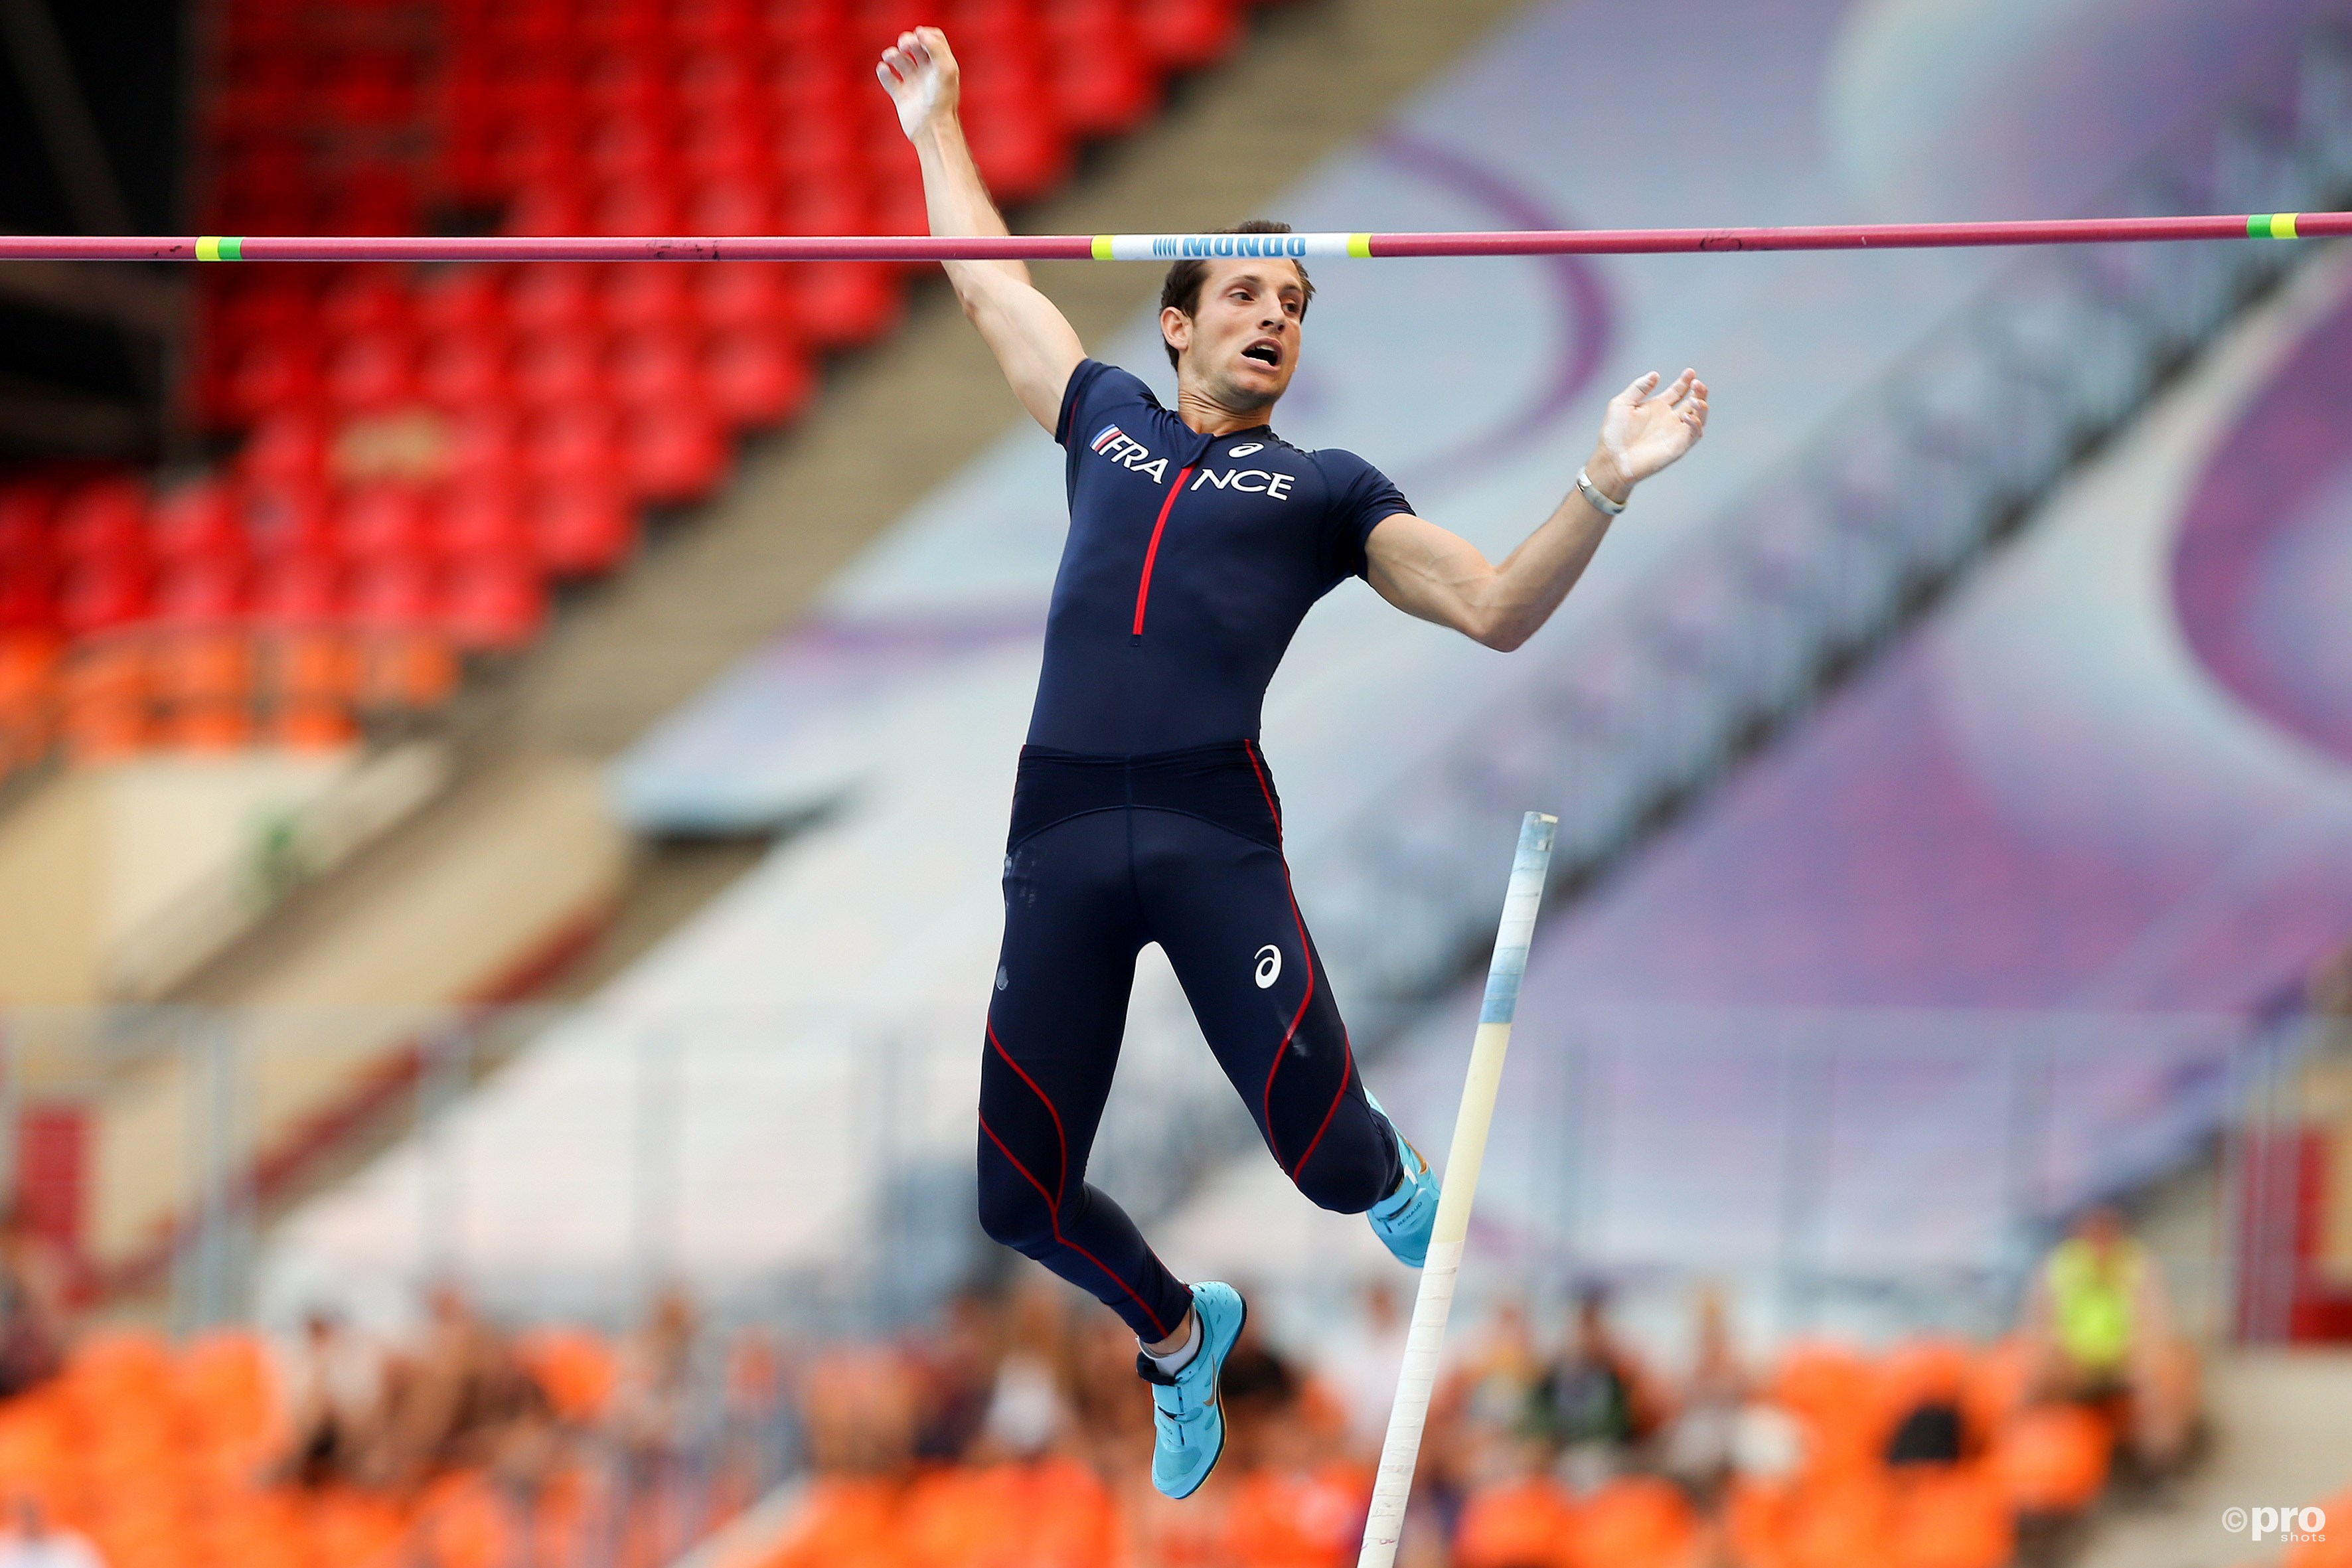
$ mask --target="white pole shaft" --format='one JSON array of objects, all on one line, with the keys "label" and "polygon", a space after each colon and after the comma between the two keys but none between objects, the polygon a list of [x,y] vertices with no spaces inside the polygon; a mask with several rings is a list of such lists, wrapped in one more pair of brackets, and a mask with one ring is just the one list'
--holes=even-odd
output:
[{"label": "white pole shaft", "polygon": [[1440,1203],[1415,1301],[1403,1362],[1376,1479],[1358,1568],[1392,1568],[1467,1235],[1469,1216],[1489,1131],[1521,983],[1553,845],[1556,817],[1530,811],[1523,819],[1464,1090],[1444,1168]]}]

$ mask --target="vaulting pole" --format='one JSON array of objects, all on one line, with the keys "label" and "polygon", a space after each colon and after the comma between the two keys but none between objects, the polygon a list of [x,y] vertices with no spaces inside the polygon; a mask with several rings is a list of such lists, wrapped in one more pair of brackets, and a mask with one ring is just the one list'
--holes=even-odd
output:
[{"label": "vaulting pole", "polygon": [[245,236],[140,237],[0,236],[0,259],[243,261],[506,261],[746,260],[750,261],[1018,259],[1168,260],[1196,256],[1270,255],[1305,258],[1675,253],[1906,248],[2322,237],[2352,234],[2352,213],[2307,213],[2153,217],[1696,229],[1549,230],[1448,233],[1240,235],[1169,234],[939,237],[278,237]]},{"label": "vaulting pole", "polygon": [[1523,819],[1465,1085],[1443,1177],[1441,1198],[1412,1317],[1402,1370],[1378,1470],[1358,1568],[1390,1568],[1395,1555],[1467,1235],[1469,1218],[1498,1090],[1522,978],[1553,846],[1557,818],[1530,811]]}]

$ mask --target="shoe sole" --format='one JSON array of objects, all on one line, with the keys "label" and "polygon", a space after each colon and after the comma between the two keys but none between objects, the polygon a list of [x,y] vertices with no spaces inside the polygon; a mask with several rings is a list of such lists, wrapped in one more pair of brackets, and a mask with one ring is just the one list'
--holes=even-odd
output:
[{"label": "shoe sole", "polygon": [[[1217,1365],[1217,1376],[1213,1385],[1213,1401],[1218,1415],[1219,1447],[1216,1452],[1192,1482],[1181,1491],[1160,1493],[1171,1500],[1182,1500],[1196,1493],[1217,1468],[1226,1446],[1229,1430],[1222,1394],[1223,1356]],[[1233,1339],[1225,1347],[1228,1353],[1245,1326],[1248,1311],[1246,1301],[1236,1290],[1235,1297],[1241,1307],[1241,1317],[1235,1323]]]}]

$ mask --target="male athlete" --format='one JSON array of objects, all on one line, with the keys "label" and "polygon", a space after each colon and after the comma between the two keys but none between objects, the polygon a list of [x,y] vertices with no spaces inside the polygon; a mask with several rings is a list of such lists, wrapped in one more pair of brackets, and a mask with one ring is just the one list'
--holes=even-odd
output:
[{"label": "male athlete", "polygon": [[[1267,422],[1296,371],[1312,283],[1295,260],[1244,258],[1179,261],[1164,283],[1160,322],[1180,389],[1171,412],[1132,374],[1087,358],[1075,331],[1016,262],[947,262],[947,275],[1024,406],[1066,449],[1070,526],[1050,604],[1039,689],[1017,773],[1003,880],[1007,921],[986,1031],[980,1102],[979,1207],[987,1233],[1100,1298],[1134,1329],[1156,1407],[1155,1486],[1175,1499],[1199,1489],[1224,1446],[1217,1376],[1245,1315],[1230,1285],[1177,1281],[1118,1205],[1083,1178],[1112,1079],[1139,952],[1159,942],[1213,1050],[1285,1173],[1320,1207],[1368,1215],[1374,1232],[1408,1266],[1423,1263],[1437,1204],[1438,1181],[1364,1089],[1321,964],[1289,891],[1277,795],[1256,742],[1263,695],[1289,640],[1314,601],[1352,574],[1404,611],[1509,651],[1538,630],[1577,581],[1635,483],[1678,459],[1704,432],[1707,389],[1688,369],[1661,395],[1651,374],[1612,400],[1591,458],[1553,516],[1497,566],[1457,536],[1417,517],[1387,478],[1354,454],[1292,447]],[[940,31],[920,27],[884,52],[877,71],[920,160],[930,228],[938,236],[1005,236],[959,127],[957,65]]]}]

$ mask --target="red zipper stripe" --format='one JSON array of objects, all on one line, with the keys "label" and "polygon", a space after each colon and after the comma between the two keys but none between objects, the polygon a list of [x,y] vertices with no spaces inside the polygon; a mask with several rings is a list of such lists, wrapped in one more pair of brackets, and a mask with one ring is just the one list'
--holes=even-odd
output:
[{"label": "red zipper stripe", "polygon": [[1147,550],[1139,581],[1131,636],[1139,639],[1143,631],[1152,570],[1165,525],[1177,495],[1193,469],[1189,465],[1179,471],[1159,512]]}]

